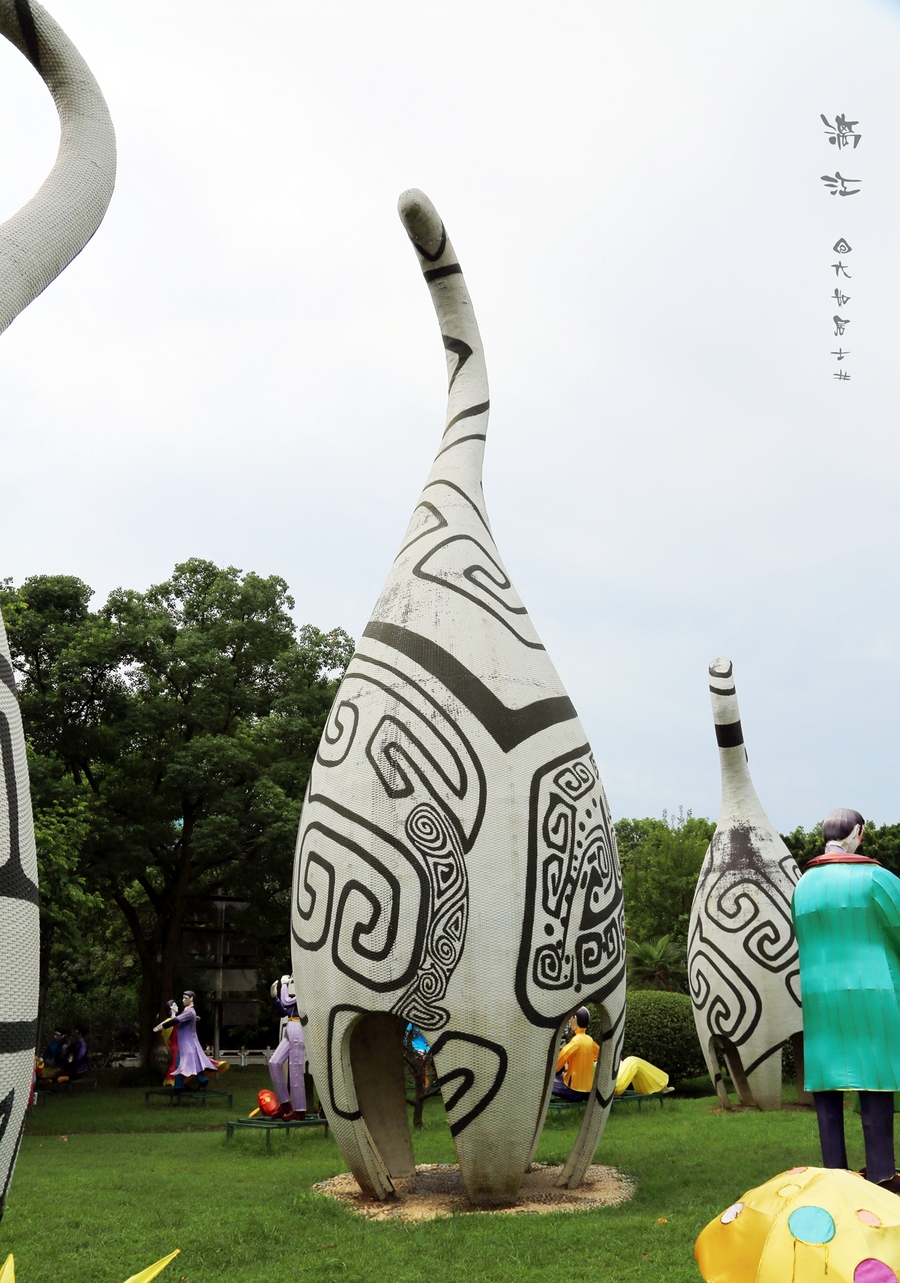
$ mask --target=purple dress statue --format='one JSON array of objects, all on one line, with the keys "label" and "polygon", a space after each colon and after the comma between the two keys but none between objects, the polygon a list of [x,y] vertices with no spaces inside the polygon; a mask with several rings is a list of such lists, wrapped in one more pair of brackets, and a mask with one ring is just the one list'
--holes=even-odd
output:
[{"label": "purple dress statue", "polygon": [[[279,1115],[286,1118],[295,1113],[304,1117],[307,1108],[304,1077],[305,1061],[305,1048],[302,1025],[300,1021],[292,976],[283,976],[279,986],[272,985],[272,995],[280,1015],[287,1017],[284,1036],[269,1062],[270,1075],[274,1092],[279,1102]],[[289,1068],[289,1092],[285,1080],[285,1061]]]},{"label": "purple dress statue", "polygon": [[178,1035],[178,1049],[175,1067],[175,1088],[183,1086],[183,1080],[196,1075],[201,1085],[207,1082],[205,1070],[217,1072],[217,1066],[207,1057],[200,1044],[196,1033],[197,1013],[193,1005],[195,994],[191,991],[185,991],[183,998],[183,1010],[175,1016],[155,1028],[159,1029],[171,1025],[177,1025]]}]

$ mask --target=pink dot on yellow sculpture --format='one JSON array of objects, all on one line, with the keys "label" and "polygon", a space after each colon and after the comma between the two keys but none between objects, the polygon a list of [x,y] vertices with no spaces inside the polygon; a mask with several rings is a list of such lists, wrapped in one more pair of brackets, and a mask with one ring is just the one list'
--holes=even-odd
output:
[{"label": "pink dot on yellow sculpture", "polygon": [[798,1166],[790,1169],[786,1174],[789,1175],[794,1175],[801,1174],[809,1169],[805,1166]]},{"label": "pink dot on yellow sculpture", "polygon": [[881,1219],[874,1213],[865,1209],[860,1209],[857,1213],[858,1220],[864,1224],[874,1227],[880,1227],[882,1223]]},{"label": "pink dot on yellow sculpture", "polygon": [[735,1220],[744,1209],[744,1202],[737,1202],[729,1207],[721,1216],[720,1220],[722,1224],[729,1224]]},{"label": "pink dot on yellow sculpture", "polygon": [[860,1262],[854,1271],[853,1283],[898,1283],[897,1276],[894,1271],[885,1263],[874,1258],[867,1258]]}]

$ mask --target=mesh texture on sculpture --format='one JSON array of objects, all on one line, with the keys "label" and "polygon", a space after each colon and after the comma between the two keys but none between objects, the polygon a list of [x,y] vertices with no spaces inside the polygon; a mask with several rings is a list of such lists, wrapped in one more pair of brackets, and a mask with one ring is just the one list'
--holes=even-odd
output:
[{"label": "mesh texture on sculpture", "polygon": [[[112,193],[115,174],[115,137],[105,102],[87,66],[67,37],[39,5],[23,0],[0,0],[0,33],[28,57],[52,93],[60,115],[61,137],[58,157],[46,181],[32,200],[0,227],[0,332],[55,278],[90,239],[102,219]],[[0,792],[0,1216],[4,1208],[23,1127],[34,1065],[39,975],[39,941],[37,867],[24,739],[6,634],[0,619],[0,748],[5,786]]]},{"label": "mesh texture on sculpture", "polygon": [[112,194],[116,168],[115,136],[107,106],[93,75],[66,35],[40,5],[24,0],[0,0],[0,32],[29,59],[52,93],[60,118],[61,133],[58,155],[50,174],[34,197],[0,227],[0,332],[41,293],[90,240],[103,218]]},{"label": "mesh texture on sculpture", "polygon": [[802,1086],[802,1026],[798,954],[791,916],[791,898],[800,874],[796,863],[761,806],[750,776],[731,662],[718,658],[709,666],[710,690],[722,778],[722,804],[717,826],[701,869],[691,911],[688,948],[689,987],[698,1034],[711,1077],[724,1104],[730,1103],[719,1070],[714,1041],[721,1047],[742,1103],[765,1109],[779,1109],[782,1090],[782,1044],[793,1038],[798,1074]]},{"label": "mesh texture on sculpture", "polygon": [[429,286],[447,357],[449,388],[446,426],[434,464],[389,575],[338,692],[317,755],[304,806],[295,861],[292,925],[294,965],[311,1066],[339,1145],[360,1186],[381,1198],[393,1191],[392,1179],[413,1171],[403,1076],[402,1037],[407,1020],[422,1030],[433,1051],[467,1194],[476,1203],[513,1198],[537,1145],[549,1098],[560,1034],[572,1009],[590,1000],[601,1005],[604,1034],[594,1089],[560,1185],[577,1186],[593,1156],[610,1107],[621,1049],[625,976],[621,881],[613,829],[595,762],[577,715],[504,567],[492,537],[480,483],[489,405],[482,343],[459,263],[435,208],[420,191],[400,198],[400,213]]}]

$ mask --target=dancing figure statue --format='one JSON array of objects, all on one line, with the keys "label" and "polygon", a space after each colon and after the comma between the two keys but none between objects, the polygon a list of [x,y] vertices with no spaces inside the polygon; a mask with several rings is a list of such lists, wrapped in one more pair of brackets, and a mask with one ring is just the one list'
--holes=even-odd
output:
[{"label": "dancing figure statue", "polygon": [[[40,5],[24,0],[0,0],[0,33],[27,57],[52,93],[60,116],[61,138],[56,162],[37,195],[0,227],[0,331],[4,330],[82,249],[100,224],[112,194],[115,174],[115,138],[107,107],[91,72],[71,42]],[[33,1071],[38,1001],[38,906],[37,869],[24,739],[6,633],[0,620],[0,751],[5,787],[0,793],[0,974],[15,981],[4,986],[0,1000],[0,1217],[4,1208],[22,1132]]]},{"label": "dancing figure statue", "polygon": [[213,1073],[219,1072],[219,1063],[209,1059],[199,1041],[196,1030],[198,1016],[195,1006],[195,992],[185,989],[182,1000],[182,1011],[177,1014],[170,1014],[169,1018],[154,1027],[154,1032],[161,1032],[172,1026],[177,1032],[177,1045],[172,1084],[177,1091],[188,1085],[186,1080],[196,1078],[196,1085],[203,1089],[208,1083],[207,1070]]},{"label": "dancing figure statue", "polygon": [[[269,1062],[270,1077],[278,1103],[277,1116],[288,1120],[301,1119],[306,1116],[307,1105],[304,1074],[305,1064],[305,1049],[303,1032],[292,975],[284,975],[280,981],[273,984],[270,991],[278,1012],[285,1020],[284,1034]],[[288,1083],[284,1082],[286,1066],[288,1071]]]},{"label": "dancing figure statue", "polygon": [[796,863],[761,806],[750,777],[731,660],[715,659],[709,668],[710,689],[722,780],[722,803],[717,825],[701,869],[691,911],[688,950],[689,987],[698,1035],[708,1068],[723,1105],[731,1107],[719,1069],[716,1045],[722,1050],[742,1104],[770,1110],[782,1107],[782,1044],[792,1039],[800,1088],[803,1082],[802,1023],[797,945],[791,918],[791,898],[800,874]]},{"label": "dancing figure statue", "polygon": [[489,402],[483,348],[462,270],[439,216],[425,194],[412,190],[400,197],[399,209],[437,312],[450,380],[446,425],[432,468],[382,592],[342,681],[317,752],[303,809],[295,862],[292,921],[293,963],[309,1059],[330,1125],[354,1176],[366,1192],[383,1199],[414,1169],[403,1074],[403,1038],[408,1021],[421,1031],[433,1053],[467,1196],[474,1204],[513,1200],[537,1145],[552,1088],[560,1036],[575,1008],[592,1001],[600,1008],[602,1048],[577,1139],[559,1183],[577,1187],[594,1155],[613,1097],[623,1027],[625,974],[621,879],[613,829],[595,761],[573,705],[502,563],[491,532],[481,481]]}]

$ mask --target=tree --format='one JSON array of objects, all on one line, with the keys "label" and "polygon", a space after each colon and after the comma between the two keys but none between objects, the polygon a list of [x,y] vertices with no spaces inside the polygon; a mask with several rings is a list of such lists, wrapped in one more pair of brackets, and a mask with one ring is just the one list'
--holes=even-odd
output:
[{"label": "tree", "polygon": [[[118,589],[98,612],[90,611],[91,588],[72,576],[36,576],[1,593],[38,794],[56,815],[69,815],[68,837],[54,845],[49,822],[38,821],[43,863],[62,860],[68,895],[75,886],[115,907],[127,927],[139,966],[138,1005],[141,1051],[149,1056],[153,1026],[176,987],[185,918],[213,894],[236,894],[251,904],[258,931],[285,948],[292,853],[303,795],[316,747],[338,682],[354,647],[343,630],[297,629],[289,613],[294,605],[283,578],[259,576],[194,558],[177,566],[170,580],[143,593]],[[50,897],[61,894],[50,879]]]},{"label": "tree", "polygon": [[630,936],[642,942],[668,936],[675,944],[684,945],[687,939],[690,911],[699,872],[715,827],[711,821],[680,811],[678,816],[670,818],[665,811],[662,818],[624,819],[617,822],[615,828],[622,871],[626,926]]},{"label": "tree", "polygon": [[662,990],[683,991],[683,980],[686,975],[685,954],[684,946],[673,942],[667,934],[652,940],[642,941],[630,936],[626,939],[628,985],[630,989],[646,988]]},{"label": "tree", "polygon": [[[860,853],[877,860],[895,875],[900,876],[900,824],[885,824],[878,826],[867,822]],[[810,859],[824,851],[823,827],[821,822],[808,831],[800,826],[789,834],[782,835],[783,840],[801,868]]]}]

